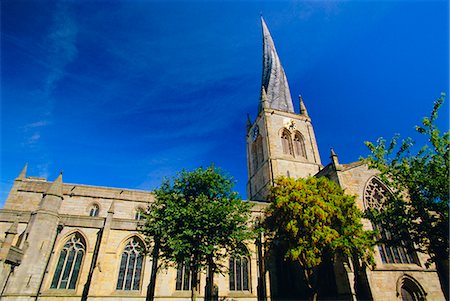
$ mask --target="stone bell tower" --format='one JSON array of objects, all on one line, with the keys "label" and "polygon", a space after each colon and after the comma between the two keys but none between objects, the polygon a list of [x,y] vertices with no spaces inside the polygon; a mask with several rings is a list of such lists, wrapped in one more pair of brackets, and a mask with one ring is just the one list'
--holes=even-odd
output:
[{"label": "stone bell tower", "polygon": [[311,120],[300,95],[299,104],[300,110],[299,114],[295,113],[289,87],[285,73],[275,48],[273,40],[263,18],[261,17],[263,36],[263,65],[262,84],[258,114],[254,123],[248,117],[246,138],[247,146],[247,161],[249,178],[247,186],[248,199],[254,201],[266,201],[268,190],[278,176],[286,176],[298,178],[316,174],[321,167],[321,163],[318,149]]}]

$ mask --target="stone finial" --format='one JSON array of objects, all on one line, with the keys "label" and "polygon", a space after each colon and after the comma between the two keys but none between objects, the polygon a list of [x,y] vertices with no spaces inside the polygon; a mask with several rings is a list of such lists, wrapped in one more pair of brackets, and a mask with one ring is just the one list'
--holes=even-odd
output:
[{"label": "stone finial", "polygon": [[261,19],[263,34],[263,64],[262,85],[265,89],[267,96],[267,107],[282,111],[294,113],[294,109],[287,79],[276,50],[273,40],[266,24],[262,16]]},{"label": "stone finial", "polygon": [[62,187],[63,189],[62,176],[62,171],[59,175],[44,194],[44,196],[49,195],[51,195],[63,198],[63,194]]},{"label": "stone finial", "polygon": [[300,115],[303,115],[308,117],[309,116],[305,105],[303,99],[301,95],[299,95],[299,101]]},{"label": "stone finial", "polygon": [[339,162],[338,157],[333,148],[330,148],[330,153],[331,151],[330,158],[332,160],[332,164],[334,165],[336,169],[340,169],[340,165]]},{"label": "stone finial", "polygon": [[24,179],[26,176],[28,164],[27,162],[24,167],[16,179]]},{"label": "stone finial", "polygon": [[247,123],[246,125],[247,131],[251,128],[252,124],[251,122],[249,113],[247,113]]}]

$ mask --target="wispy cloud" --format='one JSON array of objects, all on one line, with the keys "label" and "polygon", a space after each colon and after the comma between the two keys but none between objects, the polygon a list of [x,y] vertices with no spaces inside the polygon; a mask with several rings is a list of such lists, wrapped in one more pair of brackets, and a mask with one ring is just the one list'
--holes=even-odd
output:
[{"label": "wispy cloud", "polygon": [[54,108],[54,99],[52,95],[59,81],[65,76],[65,67],[76,58],[77,54],[76,40],[78,29],[76,23],[71,14],[69,8],[69,2],[62,1],[58,3],[52,19],[52,24],[48,33],[45,37],[41,47],[45,51],[41,52],[42,58],[38,60],[44,61],[48,71],[44,76],[44,80],[42,88],[38,93],[44,104],[40,110],[39,117],[44,119],[27,124],[21,128],[25,133],[25,140],[24,144],[28,146],[35,146],[39,141],[42,136],[42,130],[51,123],[52,116]]},{"label": "wispy cloud", "polygon": [[58,3],[57,9],[53,17],[53,22],[49,33],[46,38],[45,42],[47,50],[52,62],[50,71],[47,76],[45,81],[44,92],[47,96],[50,96],[59,80],[63,78],[65,71],[65,67],[74,60],[77,55],[76,40],[78,29],[73,17],[71,16],[67,2],[62,1]]}]

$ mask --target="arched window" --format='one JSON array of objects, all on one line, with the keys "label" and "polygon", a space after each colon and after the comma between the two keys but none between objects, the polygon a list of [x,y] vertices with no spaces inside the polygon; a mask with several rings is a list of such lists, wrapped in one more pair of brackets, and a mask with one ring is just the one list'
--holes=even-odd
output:
[{"label": "arched window", "polygon": [[99,212],[99,206],[96,204],[92,204],[94,205],[91,205],[89,213],[89,216],[94,217],[98,216]]},{"label": "arched window", "polygon": [[138,207],[135,212],[135,214],[134,219],[137,220],[142,220],[144,217],[142,213],[144,212],[144,209],[140,207]]},{"label": "arched window", "polygon": [[281,135],[282,149],[284,154],[286,154],[293,155],[292,146],[291,136],[289,131],[287,129],[283,129]]},{"label": "arched window", "polygon": [[179,263],[177,267],[176,284],[176,290],[190,290],[191,288],[191,274],[188,263]]},{"label": "arched window", "polygon": [[294,145],[295,155],[298,156],[306,158],[306,152],[304,139],[301,133],[299,132],[295,132],[294,136],[294,140],[293,145]]},{"label": "arched window", "polygon": [[229,263],[229,287],[230,291],[248,291],[249,289],[250,270],[249,257],[240,255],[235,255],[230,258]]},{"label": "arched window", "polygon": [[404,301],[422,301],[426,300],[425,296],[425,292],[418,282],[416,280],[409,276],[405,275],[405,276],[401,277],[398,282],[397,285],[397,295],[401,296],[401,300]]},{"label": "arched window", "polygon": [[[388,264],[392,263],[401,264],[419,264],[417,256],[410,246],[410,242],[401,241],[401,246],[389,246],[383,243],[379,243],[378,246],[381,256],[382,262]],[[378,210],[382,208],[384,203],[388,200],[391,194],[387,187],[378,179],[374,177],[368,183],[364,192],[364,199],[365,209],[376,209]],[[381,227],[381,225],[373,225],[379,232],[382,241],[388,241],[392,239],[392,236],[390,231]]]},{"label": "arched window", "polygon": [[55,289],[75,289],[76,284],[85,252],[86,248],[86,245],[81,235],[77,233],[72,235],[61,250],[53,278],[50,288]]},{"label": "arched window", "polygon": [[255,172],[264,160],[263,151],[262,141],[262,137],[259,135],[256,139],[252,144],[252,159],[253,169]]},{"label": "arched window", "polygon": [[143,246],[142,242],[136,237],[132,237],[126,245],[122,254],[121,259],[119,270],[118,279],[116,289],[119,290],[139,290],[140,286],[141,277],[143,260],[143,255],[139,252],[142,250]]}]

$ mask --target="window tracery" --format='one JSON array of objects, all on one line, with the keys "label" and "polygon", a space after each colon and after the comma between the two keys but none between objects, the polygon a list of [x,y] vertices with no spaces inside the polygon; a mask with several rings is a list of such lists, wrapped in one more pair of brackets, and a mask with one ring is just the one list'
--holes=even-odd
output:
[{"label": "window tracery", "polygon": [[303,136],[300,132],[296,131],[294,135],[294,143],[293,141],[295,153],[298,156],[306,158],[306,153],[305,144]]},{"label": "window tracery", "polygon": [[75,289],[76,284],[85,252],[86,248],[85,242],[81,236],[77,233],[70,237],[60,252],[53,278],[50,288],[55,289]]},{"label": "window tracery", "polygon": [[229,263],[229,287],[230,291],[248,291],[249,289],[250,269],[249,260],[248,256],[236,255],[230,258]]},{"label": "window tracery", "polygon": [[116,289],[119,290],[139,290],[140,286],[141,277],[143,260],[143,256],[140,252],[143,246],[139,239],[134,236],[126,245],[122,254],[121,259],[119,270],[118,279]]},{"label": "window tracery", "polygon": [[287,129],[283,129],[281,133],[282,150],[284,154],[293,155],[292,142],[290,133]]},{"label": "window tracery", "polygon": [[[389,246],[383,243],[378,243],[379,252],[383,263],[388,264],[394,263],[397,264],[419,264],[417,256],[408,242],[403,241],[400,242],[401,246]],[[374,177],[368,183],[364,192],[364,204],[366,210],[371,209],[380,210],[389,199],[391,193],[387,187],[378,179]],[[392,233],[378,224],[373,224],[373,227],[379,231],[381,241],[388,241],[392,240]]]}]

